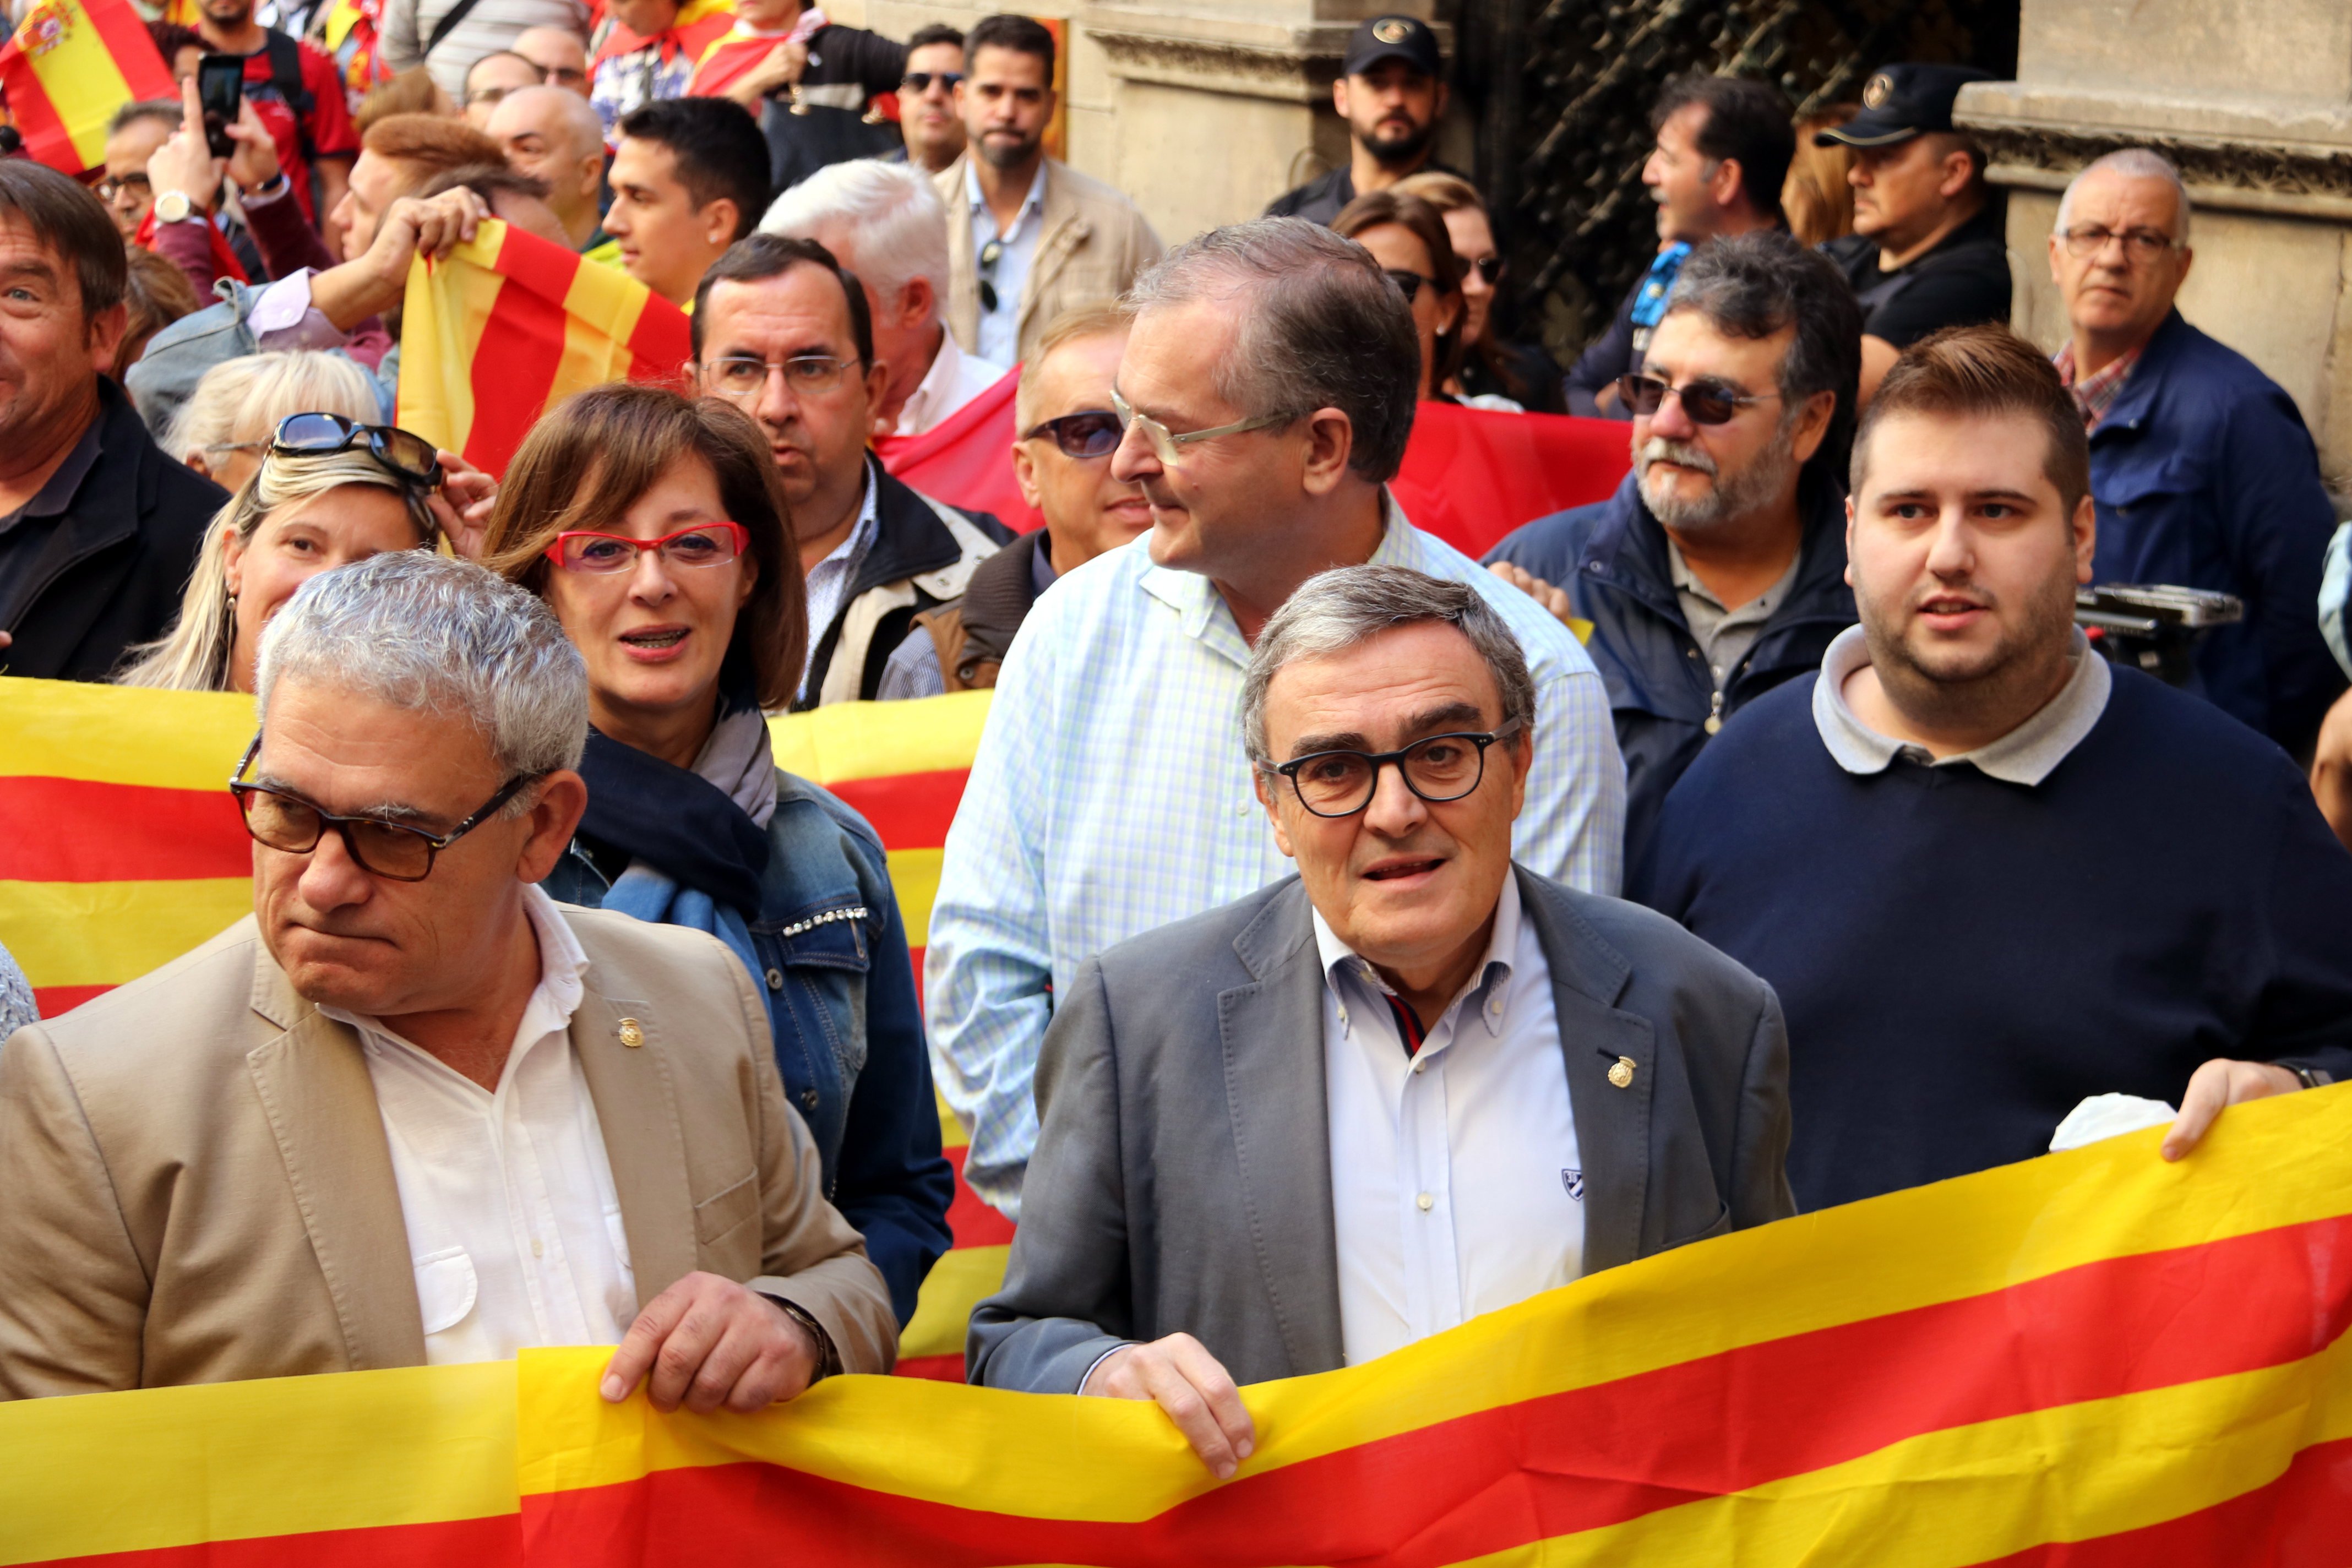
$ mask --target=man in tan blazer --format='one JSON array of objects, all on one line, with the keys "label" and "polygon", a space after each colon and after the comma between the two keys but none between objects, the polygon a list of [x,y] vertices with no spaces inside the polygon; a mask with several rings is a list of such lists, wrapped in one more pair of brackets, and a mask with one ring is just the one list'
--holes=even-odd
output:
[{"label": "man in tan blazer", "polygon": [[0,1394],[16,1397],[508,1357],[526,1344],[618,1343],[604,1393],[618,1400],[648,1373],[656,1405],[755,1410],[833,1371],[885,1372],[896,1344],[889,1297],[857,1236],[823,1198],[814,1142],[782,1095],[761,1003],[739,963],[706,934],[557,905],[535,886],[570,841],[583,807],[587,686],[582,659],[540,600],[466,563],[403,551],[315,577],[277,616],[262,644],[257,700],[264,723],[235,786],[255,842],[256,914],[173,964],[0,1046]]},{"label": "man in tan blazer", "polygon": [[948,325],[962,350],[1009,366],[1034,354],[1047,325],[1069,310],[1111,303],[1164,251],[1160,238],[1134,205],[1117,189],[1044,154],[1044,134],[1055,110],[1053,36],[1025,16],[984,17],[967,36],[967,77],[953,90],[968,135],[967,150],[934,180],[948,210],[950,286],[946,302]]}]

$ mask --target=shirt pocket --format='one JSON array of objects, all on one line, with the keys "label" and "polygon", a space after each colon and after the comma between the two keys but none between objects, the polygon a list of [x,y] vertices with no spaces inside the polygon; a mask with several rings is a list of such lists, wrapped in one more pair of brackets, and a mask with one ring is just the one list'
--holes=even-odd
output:
[{"label": "shirt pocket", "polygon": [[[789,978],[802,988],[803,1001],[813,1005],[814,1017],[835,1059],[844,1089],[855,1082],[867,1054],[865,999],[872,956],[866,922],[872,917],[867,905],[853,903],[827,908],[783,923],[775,932],[782,963],[776,979]],[[801,1103],[798,1107],[805,1116],[815,1108]]]},{"label": "shirt pocket", "polygon": [[478,1275],[467,1252],[461,1247],[449,1247],[412,1260],[424,1333],[428,1337],[453,1329],[471,1313],[478,1295]]}]

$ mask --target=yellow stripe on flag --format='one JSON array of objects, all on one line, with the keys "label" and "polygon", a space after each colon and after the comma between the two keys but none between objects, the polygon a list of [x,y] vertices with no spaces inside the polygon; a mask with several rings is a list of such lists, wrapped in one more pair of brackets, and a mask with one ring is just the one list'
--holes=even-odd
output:
[{"label": "yellow stripe on flag", "polygon": [[223,791],[256,726],[252,697],[244,695],[181,692],[0,677],[0,776],[58,777],[97,783]]},{"label": "yellow stripe on flag", "polygon": [[912,702],[867,702],[837,704],[772,719],[770,725],[777,764],[785,771],[822,784],[893,774],[968,770],[976,752],[992,693],[978,689]]},{"label": "yellow stripe on flag", "polygon": [[927,946],[928,926],[936,900],[943,865],[944,850],[937,848],[887,849],[887,866],[909,946]]},{"label": "yellow stripe on flag", "polygon": [[478,226],[475,238],[454,247],[443,261],[432,264],[420,258],[412,262],[404,296],[396,423],[447,450],[463,452],[474,421],[471,372],[483,332],[506,279],[493,269],[506,231],[504,223],[488,219]]},{"label": "yellow stripe on flag", "polygon": [[918,1310],[901,1333],[898,1352],[900,1359],[963,1353],[966,1330],[973,1307],[1002,1287],[1009,1258],[1009,1245],[957,1247],[943,1254],[919,1289]]},{"label": "yellow stripe on flag", "polygon": [[37,988],[116,985],[133,980],[177,958],[253,911],[250,879],[202,879],[157,881],[0,882],[0,939]]},{"label": "yellow stripe on flag", "polygon": [[584,263],[576,269],[565,294],[565,341],[561,364],[549,395],[550,408],[582,387],[629,377],[635,361],[629,343],[651,296],[646,287],[620,270]]}]

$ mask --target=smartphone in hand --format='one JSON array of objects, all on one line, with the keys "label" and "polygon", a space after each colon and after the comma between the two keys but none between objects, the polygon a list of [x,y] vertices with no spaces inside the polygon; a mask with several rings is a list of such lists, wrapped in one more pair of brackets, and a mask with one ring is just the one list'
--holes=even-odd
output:
[{"label": "smartphone in hand", "polygon": [[209,151],[216,157],[228,157],[235,152],[235,143],[226,129],[238,120],[244,88],[246,59],[238,56],[208,54],[202,57],[198,71],[198,91]]}]

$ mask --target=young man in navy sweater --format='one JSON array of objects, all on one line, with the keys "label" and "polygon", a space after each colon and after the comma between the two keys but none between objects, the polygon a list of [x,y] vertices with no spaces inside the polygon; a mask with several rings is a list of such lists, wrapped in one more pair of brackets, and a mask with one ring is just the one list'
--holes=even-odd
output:
[{"label": "young man in navy sweater", "polygon": [[1792,1184],[1802,1207],[1832,1205],[2034,1155],[2080,1099],[2114,1090],[2180,1104],[2162,1152],[2181,1158],[2227,1105],[2352,1075],[2352,858],[2323,824],[2299,771],[2275,745],[2217,709],[2097,657],[2072,624],[2074,585],[2089,580],[2096,534],[2082,419],[2050,362],[2003,327],[1939,332],[1904,353],[1866,411],[1853,447],[1846,544],[1861,624],[1832,643],[1818,678],[1794,679],[1749,705],[1701,755],[1669,795],[1633,892],[1763,976],[1782,998],[1791,1039]]}]

